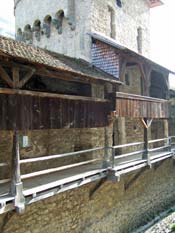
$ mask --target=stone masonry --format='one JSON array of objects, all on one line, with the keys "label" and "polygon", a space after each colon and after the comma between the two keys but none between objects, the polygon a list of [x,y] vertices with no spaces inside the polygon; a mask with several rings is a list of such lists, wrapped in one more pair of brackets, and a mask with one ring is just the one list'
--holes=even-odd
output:
[{"label": "stone masonry", "polygon": [[[122,44],[138,52],[138,45],[137,43],[139,27],[141,31],[142,51],[144,56],[149,56],[150,42],[150,37],[149,33],[150,25],[149,26],[150,9],[147,1],[143,0],[122,0],[122,7],[118,7],[115,0],[107,0],[103,1],[99,0],[86,0],[88,1],[80,0],[53,0],[51,1],[47,0],[43,1],[27,0],[16,1],[15,15],[16,19],[16,34],[18,35],[19,28],[25,35],[26,28],[30,27],[31,32],[32,31],[36,22],[40,23],[37,33],[33,33],[27,43],[32,43],[37,46],[59,53],[61,53],[72,57],[81,58],[91,62],[91,40],[88,34],[89,33],[96,31],[106,36],[110,36],[111,30],[115,31],[113,37],[117,43]],[[52,23],[50,26],[51,33],[49,37],[46,36],[43,31],[43,24],[46,17],[50,16],[53,21],[59,12],[63,12],[64,16],[62,20],[62,32],[58,31]],[[75,27],[70,27],[70,15],[72,18],[72,13],[69,8],[73,5],[70,4],[71,1],[75,5],[73,14],[75,17]],[[37,40],[35,35],[39,36]]]}]

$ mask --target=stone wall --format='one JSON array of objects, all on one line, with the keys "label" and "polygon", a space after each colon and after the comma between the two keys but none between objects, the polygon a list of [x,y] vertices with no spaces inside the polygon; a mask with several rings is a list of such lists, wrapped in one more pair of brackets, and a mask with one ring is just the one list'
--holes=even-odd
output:
[{"label": "stone wall", "polygon": [[[21,159],[31,158],[64,153],[72,152],[77,151],[99,147],[104,147],[106,139],[109,146],[112,144],[112,127],[102,128],[67,129],[49,130],[37,130],[24,132],[20,131],[19,134],[24,136],[28,136],[29,140],[30,146],[25,148],[20,147],[20,155]],[[89,160],[95,158],[100,158],[103,162],[104,156],[103,150],[97,152],[87,153],[82,155],[57,159],[48,161],[45,161],[33,164],[26,164],[22,165],[21,169],[23,174],[55,167],[62,166],[83,161]],[[12,147],[13,133],[9,131],[1,131],[0,136],[0,162],[7,162],[11,168],[12,154]],[[11,169],[2,168],[0,172],[0,179],[9,178]]]},{"label": "stone wall", "polygon": [[17,5],[15,11],[16,34],[20,27],[23,32],[26,25],[30,25],[32,28],[35,21],[38,20],[41,22],[41,28],[45,17],[50,14],[53,20],[56,16],[56,13],[60,11],[64,11],[64,15],[62,29],[63,27],[62,33],[59,34],[57,29],[51,24],[51,33],[49,38],[45,35],[41,34],[40,41],[33,37],[33,44],[40,47],[59,53],[73,57],[89,59],[90,55],[90,49],[89,51],[90,43],[90,37],[86,35],[90,30],[90,23],[89,19],[90,15],[89,12],[91,8],[90,5],[91,1],[84,1],[82,0],[76,1],[75,12],[76,12],[75,23],[76,21],[76,26],[74,30],[72,30],[67,19],[68,19],[69,15],[68,2],[67,0],[51,0],[53,1],[47,0],[42,1],[28,0],[21,0]]},{"label": "stone wall", "polygon": [[150,169],[143,171],[138,179],[132,183],[133,177],[138,173],[132,173],[129,175],[123,176],[119,183],[113,183],[107,180],[90,198],[89,194],[97,184],[97,182],[89,184],[77,189],[65,192],[48,199],[32,204],[27,207],[25,214],[20,216],[13,212],[1,215],[0,216],[0,233],[39,233],[43,232],[58,233],[63,233],[67,232],[76,233],[124,233],[129,232],[141,224],[144,224],[152,218],[159,212],[170,206],[175,200],[174,194],[175,190],[174,180],[175,178],[175,171],[173,165],[172,160],[166,160],[161,166],[154,169]]},{"label": "stone wall", "polygon": [[117,43],[124,45],[129,48],[133,50],[138,51],[137,42],[137,31],[139,27],[142,28],[142,52],[145,56],[149,56],[150,42],[150,28],[149,19],[150,13],[148,5],[146,1],[140,0],[123,0],[121,8],[117,6],[115,0],[103,1],[99,0],[95,0],[93,3],[93,7],[91,21],[91,26],[92,24],[91,30],[96,31],[102,33],[107,36],[110,36],[110,13],[109,8],[114,10],[115,14],[115,22],[114,22],[116,30],[115,37]]}]

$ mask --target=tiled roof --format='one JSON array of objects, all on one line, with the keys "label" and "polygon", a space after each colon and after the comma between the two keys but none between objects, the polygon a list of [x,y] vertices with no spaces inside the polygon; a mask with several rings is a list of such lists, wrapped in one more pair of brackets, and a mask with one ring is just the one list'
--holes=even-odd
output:
[{"label": "tiled roof", "polygon": [[162,5],[164,3],[160,0],[149,0],[150,6],[151,8]]},{"label": "tiled roof", "polygon": [[109,81],[116,82],[120,82],[113,77],[114,76],[109,75],[102,71],[91,66],[90,63],[81,60],[68,57],[58,54],[53,54],[50,52],[40,48],[25,44],[24,42],[19,42],[12,39],[1,36],[0,37],[0,54],[4,54],[9,56],[20,61],[28,63],[31,63],[35,65],[37,64],[49,67],[53,69],[59,70],[72,73],[73,74],[81,76],[85,76],[91,78],[99,79]]}]

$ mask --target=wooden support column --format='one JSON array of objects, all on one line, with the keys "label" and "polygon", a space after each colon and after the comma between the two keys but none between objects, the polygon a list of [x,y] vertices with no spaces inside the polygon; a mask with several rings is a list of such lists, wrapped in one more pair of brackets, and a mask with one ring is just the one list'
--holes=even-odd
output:
[{"label": "wooden support column", "polygon": [[14,88],[18,88],[19,84],[19,67],[14,66],[12,69],[13,75],[13,86]]},{"label": "wooden support column", "polygon": [[[149,149],[149,134],[148,130],[149,132],[149,127],[145,127],[144,128],[144,149],[145,151],[143,155],[143,159],[146,159],[148,164],[148,166],[152,167],[151,166],[151,163]],[[147,126],[149,125],[148,121],[145,117],[144,119],[144,123],[145,122]]]},{"label": "wooden support column", "polygon": [[[170,139],[169,134],[169,124],[168,119],[164,119],[163,121],[164,125],[164,135],[166,139],[167,137],[167,144],[168,146],[171,146],[171,137]],[[171,147],[170,147],[170,151],[171,149]]]},{"label": "wooden support column", "polygon": [[144,83],[143,93],[142,94],[146,96],[149,96],[150,82],[151,71],[152,71],[151,67],[148,65],[144,65],[141,63],[137,64],[139,65],[139,67]]},{"label": "wooden support column", "polygon": [[110,150],[109,133],[109,131],[108,127],[105,127],[104,130],[104,136],[105,144],[104,148],[105,147],[104,151],[104,155],[103,168],[107,168],[111,166],[111,161],[110,154],[109,150]]},{"label": "wooden support column", "polygon": [[12,158],[12,173],[11,190],[11,195],[15,197],[14,201],[14,205],[17,212],[19,213],[23,213],[25,209],[25,199],[23,195],[23,184],[21,180],[20,166],[20,162],[19,145],[19,133],[16,131],[15,130],[13,137],[13,141]]},{"label": "wooden support column", "polygon": [[[115,121],[113,129],[113,146],[119,145],[126,144],[126,126],[125,117],[118,117]],[[112,157],[113,159],[112,162],[114,168],[114,156],[118,155],[117,154],[117,152],[121,153],[124,148],[117,151],[116,149],[114,149],[112,151]]]}]

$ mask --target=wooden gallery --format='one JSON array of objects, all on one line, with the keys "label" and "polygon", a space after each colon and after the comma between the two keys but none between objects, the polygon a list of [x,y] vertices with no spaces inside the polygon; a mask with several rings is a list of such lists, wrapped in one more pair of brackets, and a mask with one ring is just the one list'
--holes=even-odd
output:
[{"label": "wooden gallery", "polygon": [[27,205],[34,203],[68,190],[74,189],[92,182],[96,182],[94,188],[89,195],[94,195],[105,181],[115,185],[129,174],[134,174],[132,180],[125,185],[125,190],[139,179],[145,170],[151,171],[160,167],[165,160],[173,165],[173,125],[169,125],[171,121],[169,117],[169,88],[168,77],[171,71],[136,53],[96,34],[92,34],[92,64],[73,58],[54,53],[0,36],[0,179],[0,214],[16,209],[17,213],[24,213]]}]

